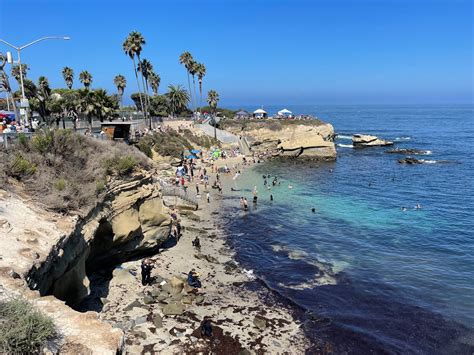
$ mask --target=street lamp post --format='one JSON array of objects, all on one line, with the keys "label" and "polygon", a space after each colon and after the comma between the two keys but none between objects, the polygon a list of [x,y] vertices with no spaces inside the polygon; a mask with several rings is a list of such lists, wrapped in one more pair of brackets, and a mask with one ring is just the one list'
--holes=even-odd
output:
[{"label": "street lamp post", "polygon": [[[18,57],[18,62],[20,74],[20,79],[22,98],[22,104],[26,104],[26,99],[24,87],[24,81],[22,72],[21,59],[21,50],[22,50],[39,42],[42,41],[46,40],[51,39],[70,40],[70,37],[66,36],[47,36],[38,39],[22,46],[15,46],[8,42],[2,39],[0,39],[0,43],[1,42],[9,46],[17,51]],[[27,114],[25,110],[25,125],[27,121]]]}]

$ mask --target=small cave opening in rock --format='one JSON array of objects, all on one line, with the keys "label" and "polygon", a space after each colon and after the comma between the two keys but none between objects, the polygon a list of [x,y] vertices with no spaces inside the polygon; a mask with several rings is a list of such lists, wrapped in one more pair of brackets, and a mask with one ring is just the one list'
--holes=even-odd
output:
[{"label": "small cave opening in rock", "polygon": [[[147,256],[154,255],[159,252],[159,248],[137,249],[144,237],[140,229],[135,235],[124,243],[114,243],[114,234],[111,223],[105,218],[100,221],[92,242],[88,245],[83,241],[75,242],[73,246],[77,250],[82,250],[68,265],[64,273],[56,278],[46,294],[51,294],[64,301],[72,308],[81,312],[93,311],[101,312],[106,302],[105,300],[108,296],[110,283],[114,275],[113,271],[123,263],[141,259]],[[132,270],[131,273],[136,275],[140,273],[139,267],[136,271]]]}]

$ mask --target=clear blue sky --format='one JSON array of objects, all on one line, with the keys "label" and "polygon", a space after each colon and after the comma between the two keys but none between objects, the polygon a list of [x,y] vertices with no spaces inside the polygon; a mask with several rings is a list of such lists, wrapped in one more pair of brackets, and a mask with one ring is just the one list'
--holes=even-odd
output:
[{"label": "clear blue sky", "polygon": [[[88,1],[0,0],[0,37],[19,46],[44,35],[69,35],[72,41],[47,41],[25,50],[21,58],[32,67],[27,76],[36,81],[39,75],[46,75],[53,87],[64,86],[60,70],[66,65],[72,67],[76,74],[75,87],[79,87],[78,73],[86,68],[93,76],[93,87],[103,87],[111,92],[115,91],[112,80],[116,74],[124,74],[128,80],[126,97],[136,90],[131,62],[122,50],[122,42],[131,30],[139,30],[147,41],[142,56],[150,60],[162,79],[160,93],[171,83],[187,85],[185,70],[178,63],[178,55],[186,49],[207,66],[208,74],[205,79],[204,90],[215,89],[221,94],[221,105],[300,104],[473,103],[473,2],[469,0],[340,0],[312,1],[288,0],[142,1]],[[0,50],[5,52],[8,48],[0,44]]]}]

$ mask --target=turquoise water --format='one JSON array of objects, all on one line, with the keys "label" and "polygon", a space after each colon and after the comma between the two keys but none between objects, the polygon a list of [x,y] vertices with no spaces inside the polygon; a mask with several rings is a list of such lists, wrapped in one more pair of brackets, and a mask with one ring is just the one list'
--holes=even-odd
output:
[{"label": "turquoise water", "polygon": [[[397,106],[289,107],[293,112],[312,114],[332,123],[342,138],[338,138],[338,160],[333,163],[265,163],[236,181],[233,187],[243,189],[225,202],[230,216],[227,228],[239,259],[246,268],[251,268],[270,287],[311,313],[324,318],[326,322],[307,323],[307,331],[317,339],[323,338],[337,343],[341,352],[348,350],[423,353],[468,353],[472,352],[474,321],[474,199],[472,195],[474,145],[473,106]],[[428,160],[427,164],[408,166],[396,163],[399,156],[384,153],[386,148],[352,149],[346,137],[354,133],[374,134],[397,142],[397,147],[429,150],[432,154],[416,157]],[[259,203],[246,214],[238,210],[238,194],[250,197],[253,186],[259,188]],[[262,174],[278,175],[282,184],[268,191],[263,184]],[[267,111],[282,109],[266,107]],[[423,208],[414,209],[418,202]],[[270,202],[270,192],[275,198]]]}]

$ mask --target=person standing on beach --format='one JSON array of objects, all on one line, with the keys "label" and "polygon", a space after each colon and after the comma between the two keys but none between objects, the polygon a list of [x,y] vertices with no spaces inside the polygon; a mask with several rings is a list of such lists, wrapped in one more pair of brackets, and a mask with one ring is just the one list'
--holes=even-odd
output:
[{"label": "person standing on beach", "polygon": [[153,268],[154,267],[153,262],[150,258],[145,258],[144,260],[143,258],[141,265],[142,285],[145,286],[150,284],[151,282],[151,272]]},{"label": "person standing on beach", "polygon": [[207,202],[210,203],[210,194],[208,191],[206,196],[207,198]]}]

